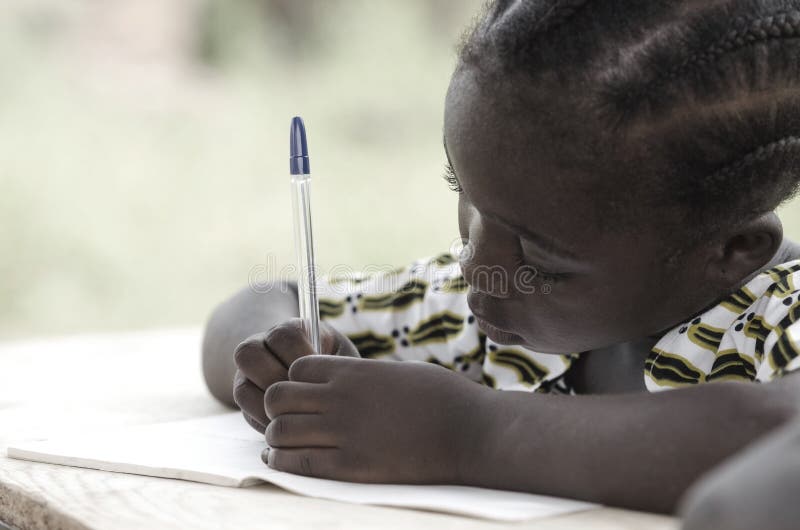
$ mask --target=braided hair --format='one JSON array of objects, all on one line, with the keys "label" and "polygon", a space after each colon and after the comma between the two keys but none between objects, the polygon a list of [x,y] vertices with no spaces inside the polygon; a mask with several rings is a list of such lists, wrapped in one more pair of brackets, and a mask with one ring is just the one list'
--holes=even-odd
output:
[{"label": "braided hair", "polygon": [[[481,81],[506,84],[509,77],[524,81],[514,95],[516,103],[527,105],[537,124],[560,131],[558,138],[573,138],[559,147],[560,155],[594,175],[599,199],[597,220],[605,230],[635,230],[645,222],[655,227],[667,225],[669,233],[681,238],[683,249],[772,210],[791,199],[800,190],[800,0],[498,0],[489,4],[461,42],[458,69],[473,69]],[[557,115],[544,109],[561,109]]]}]

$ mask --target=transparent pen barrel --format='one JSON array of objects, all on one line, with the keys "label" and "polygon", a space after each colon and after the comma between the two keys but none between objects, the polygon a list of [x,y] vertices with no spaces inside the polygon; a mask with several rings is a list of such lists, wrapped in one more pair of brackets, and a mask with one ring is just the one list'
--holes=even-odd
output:
[{"label": "transparent pen barrel", "polygon": [[319,306],[317,296],[316,275],[310,202],[310,189],[311,179],[310,175],[292,175],[292,199],[294,219],[295,245],[296,260],[298,268],[297,282],[300,317],[303,319],[306,331],[315,353],[320,353],[319,324]]}]

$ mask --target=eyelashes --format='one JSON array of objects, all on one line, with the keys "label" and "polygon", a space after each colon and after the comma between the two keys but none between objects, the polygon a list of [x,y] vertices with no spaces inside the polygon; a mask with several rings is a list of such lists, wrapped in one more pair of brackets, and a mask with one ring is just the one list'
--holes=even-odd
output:
[{"label": "eyelashes", "polygon": [[569,273],[557,273],[547,272],[537,265],[527,262],[521,252],[515,256],[515,267],[532,267],[536,272],[536,278],[538,278],[545,283],[555,284],[564,279],[569,277]]},{"label": "eyelashes", "polygon": [[554,284],[559,282],[568,277],[569,276],[565,274],[555,273],[550,273],[543,271],[539,270],[539,274],[541,278],[542,278],[544,282]]},{"label": "eyelashes", "polygon": [[461,193],[463,190],[460,183],[457,178],[451,164],[447,161],[444,166],[444,173],[442,177],[448,184],[449,188],[454,192]]}]

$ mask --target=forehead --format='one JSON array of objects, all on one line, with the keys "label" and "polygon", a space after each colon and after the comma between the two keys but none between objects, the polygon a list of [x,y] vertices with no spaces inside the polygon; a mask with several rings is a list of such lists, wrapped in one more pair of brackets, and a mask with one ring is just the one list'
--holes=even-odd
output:
[{"label": "forehead", "polygon": [[445,102],[444,139],[449,157],[468,199],[478,210],[501,216],[514,224],[537,229],[574,246],[583,246],[599,236],[591,229],[598,224],[591,221],[598,212],[595,176],[570,152],[581,151],[568,143],[579,141],[579,135],[552,124],[558,120],[559,105],[538,104],[535,97],[520,97],[518,83],[500,82],[489,87],[483,84],[473,72],[465,71],[454,74]]}]

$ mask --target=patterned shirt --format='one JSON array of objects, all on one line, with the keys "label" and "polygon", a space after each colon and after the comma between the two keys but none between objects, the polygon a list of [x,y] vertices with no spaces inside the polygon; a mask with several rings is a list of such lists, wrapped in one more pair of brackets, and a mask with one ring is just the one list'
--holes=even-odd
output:
[{"label": "patterned shirt", "polygon": [[[494,342],[481,331],[467,304],[468,287],[455,257],[449,253],[418,260],[408,266],[356,274],[332,275],[318,280],[321,318],[348,337],[356,346],[362,357],[432,362],[462,373],[473,380],[498,389],[574,394],[564,377],[578,353],[558,355],[535,352],[517,345],[505,345]],[[709,310],[667,332],[652,349],[644,364],[643,376],[647,390],[653,392],[713,381],[770,381],[800,367],[800,262],[800,258],[765,270]]]}]

